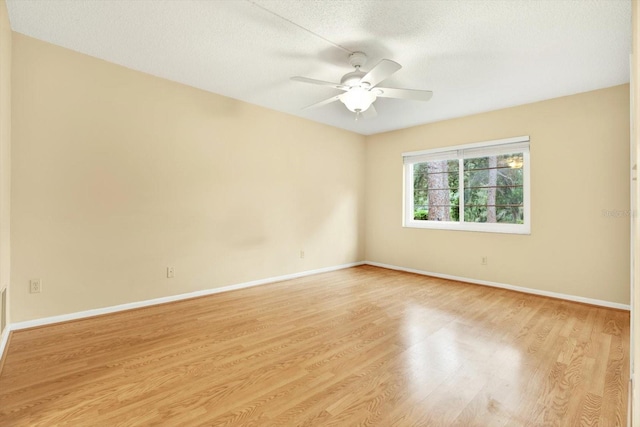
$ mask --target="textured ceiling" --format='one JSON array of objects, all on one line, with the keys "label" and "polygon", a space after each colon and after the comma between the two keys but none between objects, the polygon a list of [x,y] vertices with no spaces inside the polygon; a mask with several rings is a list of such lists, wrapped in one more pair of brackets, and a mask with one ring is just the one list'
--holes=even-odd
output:
[{"label": "textured ceiling", "polygon": [[[625,83],[629,81],[629,56],[631,49],[631,0],[449,0],[441,1],[357,0],[349,1],[251,0],[95,0],[7,0],[11,24],[14,31],[134,69],[237,99],[364,134],[371,134]],[[348,51],[364,51],[370,58],[365,70],[385,57],[401,64],[403,68],[384,82],[383,86],[432,90],[435,94],[430,102],[377,99],[378,117],[359,121],[339,102],[311,111],[300,108],[342,92],[337,90],[288,80],[297,75],[336,82],[352,69],[348,64]]]}]

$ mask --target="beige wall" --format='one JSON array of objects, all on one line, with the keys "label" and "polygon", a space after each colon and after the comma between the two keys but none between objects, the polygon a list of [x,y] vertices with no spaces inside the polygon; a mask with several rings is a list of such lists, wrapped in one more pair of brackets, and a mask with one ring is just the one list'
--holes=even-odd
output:
[{"label": "beige wall", "polygon": [[[13,44],[13,98],[12,307],[15,322],[165,296],[364,260],[364,137],[143,74],[14,33]],[[43,293],[28,294],[29,279],[42,278]],[[166,279],[166,266],[175,266],[176,278]],[[298,257],[302,248],[306,258]]]},{"label": "beige wall", "polygon": [[640,51],[639,47],[640,37],[640,9],[637,0],[633,0],[632,5],[632,50],[631,73],[631,120],[632,124],[631,133],[631,149],[632,159],[631,163],[635,167],[633,172],[634,178],[632,182],[632,203],[631,208],[634,213],[633,254],[633,272],[634,276],[633,287],[631,319],[631,377],[633,381],[630,391],[633,398],[631,411],[633,415],[631,425],[640,427],[640,391],[638,387],[639,378],[637,373],[640,369],[640,315],[637,310],[640,305],[640,221],[638,216],[640,196],[640,189],[638,185],[638,170],[640,150],[640,126],[639,108],[640,94]]},{"label": "beige wall", "polygon": [[[432,272],[501,283],[625,304],[629,304],[629,218],[626,214],[629,209],[629,85],[624,85],[606,89],[367,137],[366,168],[366,259],[372,261]],[[517,235],[402,228],[402,152],[512,137],[529,134],[531,141],[532,235]],[[603,216],[603,210],[620,211],[620,217]],[[481,266],[481,257],[487,255],[489,265]]]},{"label": "beige wall", "polygon": [[[11,321],[9,307],[10,289],[8,289],[10,284],[10,217],[11,159],[11,74],[12,48],[12,35],[5,0],[0,0],[0,294],[3,289],[7,289],[7,325]],[[2,309],[0,305],[0,316],[2,316]]]},{"label": "beige wall", "polygon": [[[325,126],[149,76],[14,33],[13,48],[13,99],[12,294],[13,322],[131,302],[363,260],[628,304],[629,300],[629,220],[627,216],[605,217],[602,210],[626,212],[629,208],[629,89],[628,85],[367,137]],[[527,236],[402,228],[402,152],[517,136],[531,135],[532,179],[532,234]],[[28,281],[40,277],[44,285],[42,294],[28,294]],[[175,279],[164,278],[169,264],[177,269]],[[489,265],[480,266],[480,257],[488,255]]]}]

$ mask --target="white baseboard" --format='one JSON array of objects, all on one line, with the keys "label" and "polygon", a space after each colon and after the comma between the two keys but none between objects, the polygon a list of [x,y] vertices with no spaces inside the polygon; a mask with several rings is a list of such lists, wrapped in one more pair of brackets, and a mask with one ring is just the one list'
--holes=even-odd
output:
[{"label": "white baseboard", "polygon": [[428,276],[470,283],[511,290],[519,292],[565,300],[618,309],[630,311],[630,305],[595,299],[559,293],[528,288],[501,283],[462,277],[445,274],[431,272],[370,261],[365,261],[364,264],[395,270],[413,273]]},{"label": "white baseboard", "polygon": [[9,325],[11,330],[19,330],[90,317],[138,308],[182,300],[202,296],[209,295],[256,286],[287,280],[322,273],[363,265],[364,262],[351,263],[317,269],[262,279],[226,286],[181,294],[129,303],[55,316],[14,323]]},{"label": "white baseboard", "polygon": [[370,261],[363,261],[289,274],[221,287],[124,304],[95,309],[55,316],[8,324],[0,339],[0,359],[6,349],[10,333],[12,331],[47,325],[133,309],[219,293],[272,283],[322,273],[363,265],[370,265],[395,270],[452,280],[506,289],[531,294],[544,296],[623,310],[630,310],[630,305],[558,293],[487,281],[431,272]]},{"label": "white baseboard", "polygon": [[[1,360],[4,355],[5,348],[6,348],[11,330],[11,325],[9,324],[5,326],[5,329],[0,337],[0,362],[1,364]],[[0,371],[2,367],[0,363]]]}]

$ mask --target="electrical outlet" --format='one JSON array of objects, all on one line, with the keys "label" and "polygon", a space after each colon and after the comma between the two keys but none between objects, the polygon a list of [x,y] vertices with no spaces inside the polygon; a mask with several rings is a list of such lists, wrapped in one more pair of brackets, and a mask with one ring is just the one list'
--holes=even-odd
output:
[{"label": "electrical outlet", "polygon": [[167,278],[174,278],[175,274],[175,270],[174,267],[169,266],[168,268],[167,266]]},{"label": "electrical outlet", "polygon": [[481,259],[481,265],[487,265],[488,263],[488,258],[487,256],[483,256]]},{"label": "electrical outlet", "polygon": [[304,250],[300,250],[300,258],[303,259],[305,258],[305,254]]},{"label": "electrical outlet", "polygon": [[31,280],[30,281],[30,293],[40,293],[42,289],[42,284],[41,279],[33,279]]}]

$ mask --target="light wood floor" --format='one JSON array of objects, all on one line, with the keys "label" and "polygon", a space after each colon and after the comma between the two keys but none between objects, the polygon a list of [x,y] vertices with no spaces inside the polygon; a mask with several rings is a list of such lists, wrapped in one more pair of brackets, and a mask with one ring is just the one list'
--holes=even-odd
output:
[{"label": "light wood floor", "polygon": [[370,267],[365,266],[258,287],[13,333],[0,380],[0,426],[70,425],[75,426],[156,425],[267,426],[494,426],[605,426],[626,425],[629,340],[629,313],[619,311]]}]

